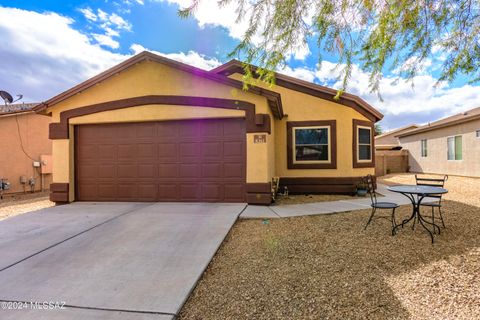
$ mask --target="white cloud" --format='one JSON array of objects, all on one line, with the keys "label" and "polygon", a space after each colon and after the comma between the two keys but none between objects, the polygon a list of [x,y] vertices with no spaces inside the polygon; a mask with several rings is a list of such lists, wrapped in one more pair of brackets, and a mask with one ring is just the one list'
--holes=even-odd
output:
[{"label": "white cloud", "polygon": [[97,20],[97,16],[96,15],[91,8],[87,7],[88,8],[83,8],[78,10],[83,14],[86,19],[91,21],[95,21]]},{"label": "white cloud", "polygon": [[176,53],[171,53],[167,54],[160,52],[146,49],[142,45],[138,44],[134,44],[129,48],[136,54],[137,54],[143,51],[149,51],[162,56],[181,62],[197,67],[204,70],[210,70],[222,64],[222,63],[215,58],[209,58],[194,51],[189,51],[186,54],[182,52]]},{"label": "white cloud", "polygon": [[109,47],[113,49],[119,49],[119,42],[112,38],[120,36],[120,31],[131,31],[132,25],[122,17],[115,13],[110,14],[106,12],[101,9],[97,9],[97,13],[94,12],[90,7],[79,9],[79,10],[90,23],[95,24],[102,30],[103,30],[104,34],[95,33],[91,35],[100,45]]},{"label": "white cloud", "polygon": [[118,29],[123,29],[129,31],[131,31],[131,24],[122,18],[122,17],[115,13],[112,13],[108,18],[108,20],[110,23],[111,24]]},{"label": "white cloud", "polygon": [[45,100],[82,81],[126,59],[128,56],[110,52],[93,43],[86,35],[72,28],[73,19],[50,12],[42,13],[18,9],[0,7],[0,32],[6,45],[0,46],[0,56],[2,60],[2,67],[0,71],[0,77],[2,81],[2,89],[17,94],[22,93],[26,102]]},{"label": "white cloud", "polygon": [[[211,26],[222,27],[226,29],[231,37],[235,39],[242,39],[249,25],[248,19],[243,19],[237,22],[237,5],[236,1],[230,1],[227,5],[219,6],[217,1],[210,0],[205,0],[200,2],[193,14],[198,23],[199,27]],[[308,44],[300,42],[295,47],[294,52],[287,52],[287,59],[292,57],[298,60],[303,60],[311,54]],[[192,0],[155,0],[161,2],[165,2],[177,5],[181,8],[189,7],[192,3]],[[258,34],[252,38],[253,43],[258,44],[260,43],[261,39],[260,35]],[[306,21],[312,17],[305,17]]]},{"label": "white cloud", "polygon": [[[18,9],[0,7],[0,33],[3,37],[3,41],[9,45],[0,46],[0,55],[2,63],[2,68],[0,68],[1,90],[5,90],[13,94],[24,94],[24,102],[36,102],[43,101],[123,61],[132,56],[114,53],[94,42],[86,35],[73,28],[74,19],[50,12],[42,13]],[[220,62],[214,58],[207,58],[193,51],[186,53],[160,54],[176,60],[195,65],[201,68],[208,69],[218,66]],[[136,53],[145,49],[141,46],[137,45],[131,49]],[[110,47],[115,46],[110,43]]]},{"label": "white cloud", "polygon": [[[362,98],[385,114],[385,129],[391,129],[411,122],[422,123],[434,120],[480,106],[480,86],[466,85],[459,87],[452,87],[443,82],[436,86],[438,80],[429,74],[419,74],[413,78],[413,84],[402,79],[396,82],[394,77],[384,77],[380,83],[380,92],[383,99],[383,103],[376,94],[369,91],[369,74],[361,70],[358,66],[354,64],[351,78],[348,84],[347,92],[357,95]],[[328,61],[323,61],[321,70],[313,70],[301,67],[297,68],[288,67],[278,72],[338,89],[341,87],[341,81],[338,77],[343,66],[336,68],[336,64]]]},{"label": "white cloud", "polygon": [[99,34],[92,34],[92,35],[97,42],[98,44],[115,49],[119,48],[119,42],[112,39],[112,37],[107,35]]}]

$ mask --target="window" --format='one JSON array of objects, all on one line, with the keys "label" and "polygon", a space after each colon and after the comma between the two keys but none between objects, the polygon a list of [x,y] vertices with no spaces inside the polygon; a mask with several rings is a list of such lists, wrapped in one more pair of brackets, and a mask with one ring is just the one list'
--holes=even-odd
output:
[{"label": "window", "polygon": [[480,130],[476,130],[476,137],[479,138],[480,138]]},{"label": "window", "polygon": [[359,120],[353,119],[353,151],[353,168],[371,167],[375,167],[374,152],[374,142],[373,138],[374,126],[373,122]]},{"label": "window", "polygon": [[370,162],[372,158],[371,149],[371,128],[367,127],[360,127],[359,125],[358,130],[358,146],[357,157],[358,161],[366,161]]},{"label": "window", "polygon": [[323,169],[336,168],[336,120],[326,120],[324,121],[291,121],[287,122],[287,145],[288,169]]},{"label": "window", "polygon": [[448,160],[462,160],[462,136],[455,136],[453,137],[448,137],[447,140],[447,146],[448,150],[447,154]]},{"label": "window", "polygon": [[425,139],[421,140],[421,157],[427,157],[427,141],[428,140]]},{"label": "window", "polygon": [[329,153],[329,127],[299,127],[294,129],[294,143],[295,149],[294,162],[317,162],[324,161],[328,162],[330,158]]}]

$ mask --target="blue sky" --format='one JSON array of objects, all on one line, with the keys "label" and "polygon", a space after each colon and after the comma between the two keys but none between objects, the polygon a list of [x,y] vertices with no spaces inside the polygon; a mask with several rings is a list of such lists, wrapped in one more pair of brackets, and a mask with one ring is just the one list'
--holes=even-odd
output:
[{"label": "blue sky", "polygon": [[[208,70],[228,61],[228,54],[238,42],[246,25],[234,23],[235,15],[233,6],[220,11],[216,5],[216,1],[204,0],[193,18],[185,20],[177,16],[178,7],[190,4],[190,0],[109,0],[104,1],[1,1],[0,6],[0,34],[3,44],[0,48],[0,89],[23,94],[25,102],[42,101],[114,65],[143,50],[149,50],[167,57],[197,66]],[[466,79],[461,77],[452,84],[442,84],[436,88],[434,86],[442,60],[442,52],[437,52],[435,56],[427,61],[423,72],[414,79],[414,87],[403,81],[393,84],[394,74],[385,73],[380,88],[384,101],[380,101],[376,95],[368,91],[368,75],[355,66],[348,91],[361,97],[385,114],[385,118],[381,123],[385,129],[391,129],[411,123],[423,123],[479,106],[480,88],[474,85],[468,85]],[[313,38],[306,47],[300,48],[291,54],[288,66],[280,72],[321,84],[339,88],[338,75],[333,69],[336,63],[334,56],[323,53],[324,62],[320,70],[317,65],[318,51]]]}]

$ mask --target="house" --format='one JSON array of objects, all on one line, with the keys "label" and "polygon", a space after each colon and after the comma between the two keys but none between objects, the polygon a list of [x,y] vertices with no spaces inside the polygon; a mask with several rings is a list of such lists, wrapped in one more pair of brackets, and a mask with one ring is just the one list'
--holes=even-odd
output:
[{"label": "house", "polygon": [[35,113],[32,108],[38,104],[29,104],[23,103],[3,106],[0,106],[0,130],[2,137],[0,140],[0,179],[10,182],[10,189],[4,191],[4,193],[13,193],[29,191],[39,191],[43,189],[48,189],[52,181],[51,166],[51,162],[52,142],[48,139],[49,125],[52,118],[41,115]]},{"label": "house", "polygon": [[436,121],[407,132],[402,133],[398,135],[400,143],[403,147],[409,150],[409,162],[410,170],[414,172],[445,174],[478,177],[480,177],[480,108],[476,108],[471,110]]},{"label": "house", "polygon": [[232,61],[211,71],[206,71],[147,52],[143,52],[37,106],[36,112],[51,115],[50,137],[53,141],[53,180],[51,198],[54,202],[89,201],[174,201],[247,202],[253,204],[267,204],[271,202],[271,179],[280,176],[281,185],[289,188],[290,192],[320,192],[339,193],[352,192],[361,176],[374,173],[375,160],[373,125],[384,116],[357,96],[345,94],[338,100],[334,100],[335,90],[278,74],[276,86],[272,88],[264,84],[250,87],[248,91],[243,90],[241,62]]},{"label": "house", "polygon": [[400,149],[400,144],[399,140],[397,136],[405,132],[418,128],[419,126],[415,124],[411,124],[406,126],[389,131],[376,136],[375,137],[375,147],[377,151],[382,150],[391,150]]}]

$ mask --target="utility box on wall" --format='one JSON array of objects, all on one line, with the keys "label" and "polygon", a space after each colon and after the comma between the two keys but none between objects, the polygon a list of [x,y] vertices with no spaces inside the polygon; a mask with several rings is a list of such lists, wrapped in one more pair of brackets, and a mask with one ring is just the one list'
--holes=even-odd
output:
[{"label": "utility box on wall", "polygon": [[51,174],[52,172],[52,155],[41,155],[40,157],[41,169],[41,173],[44,174]]}]

